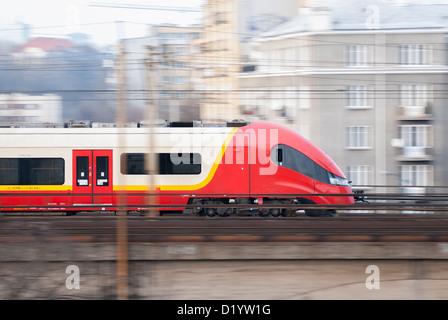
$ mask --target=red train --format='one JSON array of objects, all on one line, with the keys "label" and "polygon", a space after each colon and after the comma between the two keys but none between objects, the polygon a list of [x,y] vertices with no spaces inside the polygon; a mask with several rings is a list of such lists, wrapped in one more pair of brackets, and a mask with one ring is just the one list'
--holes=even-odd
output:
[{"label": "red train", "polygon": [[[326,154],[295,131],[273,123],[258,121],[250,123],[235,121],[222,126],[194,126],[194,122],[182,126],[172,123],[164,127],[150,128],[139,127],[133,128],[0,128],[0,207],[2,211],[23,210],[66,211],[69,215],[80,211],[117,210],[117,205],[126,205],[126,209],[140,211],[148,209],[148,203],[156,203],[160,211],[181,211],[188,207],[199,215],[246,214],[252,204],[265,204],[274,205],[269,209],[264,209],[258,214],[275,216],[292,214],[296,211],[272,207],[288,204],[335,204],[352,205],[355,200],[350,186],[342,171]],[[305,210],[308,215],[334,214],[334,210],[313,208]],[[152,196],[148,196],[148,185],[154,185],[156,191]],[[233,204],[246,204],[248,208],[231,208]]]}]

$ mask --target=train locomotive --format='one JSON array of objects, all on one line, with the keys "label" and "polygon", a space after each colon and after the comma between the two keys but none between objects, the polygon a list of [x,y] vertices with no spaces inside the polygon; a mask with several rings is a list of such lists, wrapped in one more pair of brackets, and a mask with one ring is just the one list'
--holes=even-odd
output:
[{"label": "train locomotive", "polygon": [[351,188],[343,173],[329,156],[297,132],[280,125],[264,121],[245,122],[232,121],[220,126],[197,125],[193,122],[183,126],[170,122],[165,127],[105,128],[101,127],[69,128],[0,128],[0,211],[60,211],[72,214],[82,211],[116,211],[119,206],[123,206],[129,211],[144,211],[149,209],[148,203],[155,204],[160,212],[191,212],[199,216],[238,215],[252,214],[256,205],[267,204],[269,208],[257,209],[259,215],[281,216],[294,215],[297,209],[291,209],[284,205],[309,206],[304,212],[311,216],[336,214],[334,209],[319,209],[308,205],[352,205],[356,201]]}]

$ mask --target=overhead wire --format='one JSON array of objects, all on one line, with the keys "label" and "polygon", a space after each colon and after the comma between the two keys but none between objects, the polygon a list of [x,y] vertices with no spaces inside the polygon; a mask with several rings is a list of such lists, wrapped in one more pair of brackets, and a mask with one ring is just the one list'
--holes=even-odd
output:
[{"label": "overhead wire", "polygon": [[[292,76],[302,76],[308,79],[353,81],[358,83],[362,82],[388,85],[421,84],[422,81],[406,79],[406,81],[390,80],[383,82],[372,79],[368,79],[350,78],[345,75],[343,77],[335,75],[330,76],[313,74],[313,69],[306,75],[301,75],[300,68],[317,68],[322,67],[321,61],[315,60],[291,59],[260,59],[256,66],[262,68],[284,68],[283,74],[290,72]],[[100,60],[79,60],[67,62],[53,57],[44,57],[43,61],[50,62],[43,65],[35,65],[33,60],[28,60],[29,63],[22,66],[15,65],[11,66],[6,65],[4,61],[0,61],[0,71],[22,71],[26,72],[33,71],[45,72],[60,71],[80,72],[85,71],[103,71],[107,69],[113,70],[113,68],[105,68],[100,66]],[[236,57],[222,57],[209,52],[205,60],[213,64],[220,63],[226,66],[242,66],[240,59]],[[335,46],[359,44],[364,45],[372,45],[364,42],[334,41],[319,39],[307,39],[306,42],[313,42],[313,44],[308,44],[304,47],[312,47],[324,44]],[[320,89],[306,89],[309,91],[296,90],[293,92],[328,93],[336,93],[347,92],[336,84],[309,84],[308,86],[332,86],[336,89],[324,91]],[[128,72],[136,71],[147,72],[143,66],[145,59],[131,59],[127,61]],[[325,60],[330,66],[321,69],[331,71],[332,64],[335,64],[334,69],[343,69],[342,74],[347,72],[351,68],[347,68],[342,60],[337,60],[331,61]],[[382,67],[395,67],[400,68],[401,66],[396,63],[381,63]],[[424,82],[424,84],[432,86],[445,85],[443,80],[440,82]],[[95,23],[86,23],[81,25],[111,24],[116,22],[97,22]],[[241,36],[245,34],[218,30],[217,33],[228,33]],[[396,47],[396,44],[374,44],[377,46],[391,47],[392,46]],[[67,58],[83,57],[84,53],[67,56]],[[25,28],[11,28],[9,29],[0,29],[1,31],[21,30]],[[74,90],[70,93],[79,93],[86,94],[88,91],[78,90]],[[276,92],[277,89],[262,89],[261,92]],[[256,91],[244,89],[237,92],[252,92],[259,93],[259,90]],[[400,93],[400,90],[390,90],[382,92],[389,93]],[[200,92],[196,90],[184,90],[182,89],[177,92]],[[56,28],[64,26],[43,26],[37,28]],[[443,90],[436,90],[432,89],[431,93],[446,92]],[[144,55],[146,53],[130,51],[131,53]],[[439,43],[428,43],[427,45],[442,45]],[[432,50],[441,50],[445,51],[448,49],[432,48]],[[362,75],[362,68],[355,69]],[[275,39],[270,41],[284,41],[285,39]],[[223,89],[213,93],[223,93]],[[284,88],[281,92],[290,92]],[[272,76],[267,71],[265,76]],[[234,92],[229,89],[224,92]],[[88,52],[84,55],[88,58]],[[422,69],[428,66],[422,65]],[[241,71],[240,76],[245,75]],[[257,75],[263,76],[263,74],[257,73]],[[380,90],[374,90],[377,94]],[[52,92],[58,92],[56,89]],[[295,41],[299,39],[291,39]],[[303,50],[302,46],[299,50]],[[402,69],[407,71],[410,69]]]}]

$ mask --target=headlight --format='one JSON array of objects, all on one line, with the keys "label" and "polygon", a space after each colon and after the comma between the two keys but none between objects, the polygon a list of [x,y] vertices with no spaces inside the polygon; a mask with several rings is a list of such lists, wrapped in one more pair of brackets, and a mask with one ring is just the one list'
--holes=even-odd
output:
[{"label": "headlight", "polygon": [[344,186],[349,186],[348,180],[345,178],[340,177],[332,173],[328,172],[329,176],[330,183],[333,185]]}]

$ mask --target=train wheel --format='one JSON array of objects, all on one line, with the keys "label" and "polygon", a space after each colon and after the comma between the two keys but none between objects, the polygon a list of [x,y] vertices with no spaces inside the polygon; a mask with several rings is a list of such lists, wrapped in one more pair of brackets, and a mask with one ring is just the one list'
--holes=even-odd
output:
[{"label": "train wheel", "polygon": [[[328,210],[324,209],[304,209],[306,216],[313,217],[318,217],[327,216],[328,214]],[[315,205],[316,203],[308,199],[305,199],[301,198],[303,199],[298,199],[300,204],[309,205]]]},{"label": "train wheel", "polygon": [[267,209],[261,209],[259,213],[259,216],[262,217],[268,217],[269,215],[269,210]]},{"label": "train wheel", "polygon": [[328,216],[333,217],[338,217],[338,215],[336,211],[334,210],[328,210]]},{"label": "train wheel", "polygon": [[305,212],[306,216],[313,217],[317,217],[322,216],[321,210],[313,209],[306,209]]},{"label": "train wheel", "polygon": [[206,215],[209,217],[214,217],[216,214],[216,212],[214,208],[208,208],[204,209],[206,210]]},{"label": "train wheel", "polygon": [[281,214],[281,210],[279,209],[270,209],[270,216],[275,217],[279,217]]},{"label": "train wheel", "polygon": [[287,210],[286,216],[295,217],[297,217],[298,214],[297,214],[296,210]]},{"label": "train wheel", "polygon": [[312,217],[323,217],[327,216],[332,217],[336,217],[338,216],[335,210],[316,209],[308,209],[306,210],[305,211],[306,215]]}]

